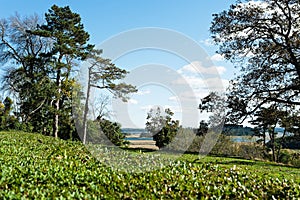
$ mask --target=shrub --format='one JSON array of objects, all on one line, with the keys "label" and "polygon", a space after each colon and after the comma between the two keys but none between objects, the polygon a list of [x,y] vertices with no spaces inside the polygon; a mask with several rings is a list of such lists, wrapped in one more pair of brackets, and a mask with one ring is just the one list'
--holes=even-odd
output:
[{"label": "shrub", "polygon": [[191,145],[198,145],[198,143],[194,141],[196,138],[200,138],[199,136],[195,136],[193,129],[184,128],[180,127],[176,133],[172,141],[167,147],[169,150],[178,151],[191,151]]},{"label": "shrub", "polygon": [[[148,115],[147,119],[146,128],[150,133],[154,134],[153,139],[156,143],[155,145],[159,147],[160,148],[162,148],[168,145],[173,140],[177,133],[180,127],[179,125],[179,121],[177,120],[173,120],[172,117],[174,113],[169,109],[165,109],[165,116],[162,115],[159,108],[158,107],[157,112],[155,112],[152,110]],[[160,122],[159,126],[155,126],[155,122],[159,121],[161,121]],[[152,112],[156,113],[152,114]]]},{"label": "shrub", "polygon": [[[231,141],[230,137],[222,134],[218,136],[218,140],[209,153],[210,155],[227,156],[238,157],[248,159],[257,159],[262,160],[267,158],[266,152],[262,146],[255,143],[236,143]],[[178,151],[185,151],[193,153],[199,153],[204,141],[205,136],[199,136],[194,133],[192,129],[180,128],[177,133],[172,142],[167,146],[169,150]]]},{"label": "shrub", "polygon": [[233,141],[231,141],[230,137],[226,136],[222,134],[221,133],[218,137],[218,141],[217,142],[211,151],[210,154],[217,155],[234,156],[236,150],[236,146],[235,146]]},{"label": "shrub", "polygon": [[296,150],[287,149],[283,149],[280,153],[279,160],[280,163],[288,164],[298,167],[300,167],[300,152]]},{"label": "shrub", "polygon": [[107,145],[109,145],[113,144],[119,146],[125,145],[129,143],[129,142],[125,140],[125,136],[126,135],[121,132],[121,125],[115,122],[111,122],[111,121],[104,119],[99,120],[101,121],[88,121],[88,136],[87,141],[91,143],[99,143]]},{"label": "shrub", "polygon": [[245,144],[238,144],[237,143],[236,148],[237,146],[236,151],[234,154],[236,156],[247,159],[264,159],[268,158],[266,156],[265,148],[264,150],[263,146],[253,143],[247,143]]},{"label": "shrub", "polygon": [[173,121],[171,122],[166,124],[158,133],[153,136],[153,140],[157,143],[154,144],[160,148],[162,148],[168,145],[173,139],[176,135],[179,127],[177,122]]},{"label": "shrub", "polygon": [[[282,148],[287,149],[300,149],[300,136],[289,136],[285,137],[283,142],[282,143]],[[282,138],[277,138],[275,139],[276,143],[280,143],[280,140],[282,140]]]}]

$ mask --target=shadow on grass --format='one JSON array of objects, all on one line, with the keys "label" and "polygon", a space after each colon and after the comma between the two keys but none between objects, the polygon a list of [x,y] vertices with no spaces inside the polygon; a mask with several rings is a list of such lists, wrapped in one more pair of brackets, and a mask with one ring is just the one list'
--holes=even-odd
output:
[{"label": "shadow on grass", "polygon": [[137,148],[125,147],[121,147],[121,149],[132,152],[143,152],[145,153],[150,152],[154,152],[158,150],[147,148]]},{"label": "shadow on grass", "polygon": [[[277,163],[265,160],[256,160],[246,159],[242,157],[237,157],[225,155],[209,155],[209,157],[211,157],[218,158],[212,163],[216,164],[229,165],[242,165],[253,166],[270,167],[268,166],[275,167],[282,167],[295,169],[299,169],[299,167],[294,166],[281,163]],[[196,159],[195,161],[197,162],[197,160],[200,162],[202,161],[200,159]],[[193,154],[195,154],[196,153],[191,153]],[[191,154],[190,153],[186,153],[189,154]]]},{"label": "shadow on grass", "polygon": [[[212,163],[216,164],[227,165],[245,165],[252,166],[254,165],[264,167],[272,166],[273,167],[283,167],[295,169],[299,169],[299,167],[294,166],[285,164],[272,162],[265,160],[256,160],[246,159],[242,157],[234,156],[222,155],[208,154],[207,156],[212,158],[216,158]],[[122,147],[121,149],[132,152],[140,153],[141,152],[146,153],[155,152],[158,150],[146,148],[138,148]],[[170,151],[167,150],[163,152],[166,153],[175,154],[192,155],[196,156],[200,154],[198,152],[194,152],[188,151],[187,152],[177,151],[170,150]],[[211,162],[211,161],[207,161],[200,159],[192,159],[188,162],[199,163]]]},{"label": "shadow on grass", "polygon": [[299,169],[299,167],[294,166],[280,163],[276,163],[267,161],[262,161],[246,160],[247,161],[239,160],[232,160],[228,161],[218,161],[215,163],[220,164],[227,164],[244,165],[252,165],[266,167],[270,166],[275,167],[282,167],[295,169]]}]

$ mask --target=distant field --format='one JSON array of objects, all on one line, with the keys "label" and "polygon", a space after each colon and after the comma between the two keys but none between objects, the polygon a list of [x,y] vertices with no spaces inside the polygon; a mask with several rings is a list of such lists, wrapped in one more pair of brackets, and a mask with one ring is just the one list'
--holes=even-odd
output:
[{"label": "distant field", "polygon": [[147,149],[158,150],[158,148],[155,144],[155,141],[151,140],[129,140],[130,144],[129,145],[130,148],[142,148]]},{"label": "distant field", "polygon": [[[94,158],[80,142],[65,141],[36,134],[19,132],[0,132],[0,199],[54,199],[58,198],[79,199],[185,199],[245,199],[249,198],[256,199],[300,199],[300,169],[271,163],[220,157],[209,157],[199,158],[198,155],[186,154],[175,160],[176,155],[168,154],[159,155],[139,149],[131,149],[118,151],[110,151],[111,147],[105,147],[99,152],[98,159]],[[120,169],[109,164],[117,161]],[[130,173],[130,170],[137,170],[141,173]],[[130,165],[127,171],[123,171],[128,164]]]},{"label": "distant field", "polygon": [[158,150],[158,148],[155,144],[155,140],[154,142],[153,139],[151,139],[147,138],[146,140],[142,138],[140,138],[140,134],[131,134],[127,136],[126,137],[130,143],[129,146],[131,148],[143,148],[147,149]]}]

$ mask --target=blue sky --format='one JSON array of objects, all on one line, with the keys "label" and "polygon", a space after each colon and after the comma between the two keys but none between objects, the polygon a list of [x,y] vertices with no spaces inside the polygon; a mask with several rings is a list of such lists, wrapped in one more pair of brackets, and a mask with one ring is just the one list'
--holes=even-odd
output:
[{"label": "blue sky", "polygon": [[[217,0],[206,1],[198,0],[118,0],[111,1],[97,0],[91,1],[87,0],[83,1],[49,1],[45,0],[21,1],[1,1],[0,18],[6,18],[17,12],[22,16],[36,13],[42,16],[54,4],[61,6],[68,5],[75,12],[80,14],[85,28],[90,34],[90,43],[98,45],[104,43],[103,42],[127,31],[149,27],[155,27],[175,31],[189,38],[201,46],[211,59],[221,78],[221,81],[225,87],[228,81],[234,76],[234,69],[230,63],[223,61],[221,57],[214,52],[218,49],[209,42],[209,29],[213,13],[218,13],[228,8],[236,1],[230,0],[223,1]],[[113,105],[117,104],[122,105],[114,100],[111,108],[115,114],[114,118],[122,123],[123,127],[143,127],[147,111],[154,105],[158,105],[162,107],[171,107],[175,113],[175,118],[183,121],[183,111],[182,104],[186,104],[179,98],[173,90],[161,84],[154,83],[139,85],[139,93],[131,96],[131,100],[125,105],[126,115],[118,114]],[[193,68],[189,62],[169,52],[153,49],[144,49],[137,51],[133,51],[121,56],[114,60],[117,65],[130,71],[134,70],[140,67],[146,67],[150,64],[165,66],[173,70],[186,79],[186,83],[193,89],[198,99],[206,95],[209,91],[199,87],[199,84],[203,84],[203,74],[197,75],[193,74]],[[184,126],[198,126],[200,119],[206,116],[199,116],[188,121]],[[194,62],[202,69],[205,75],[208,69],[203,69],[201,63]],[[122,119],[129,116],[130,122]],[[163,79],[164,74],[156,74]]]},{"label": "blue sky", "polygon": [[91,43],[97,43],[109,37],[122,31],[139,27],[162,27],[176,30],[184,33],[196,40],[201,40],[206,39],[209,35],[208,31],[211,19],[212,19],[212,13],[217,13],[229,7],[235,1],[229,0],[224,1],[216,0],[207,1],[195,0],[136,0],[116,0],[112,1],[100,0],[88,1],[90,0],[80,1],[67,1],[63,0],[59,1],[53,1],[45,0],[41,1],[35,0],[29,1],[5,1],[1,0],[0,17],[3,18],[18,12],[22,15],[28,15],[35,13],[42,15],[54,4],[61,6],[69,5],[73,11],[79,13],[81,16],[86,29],[91,35]]}]

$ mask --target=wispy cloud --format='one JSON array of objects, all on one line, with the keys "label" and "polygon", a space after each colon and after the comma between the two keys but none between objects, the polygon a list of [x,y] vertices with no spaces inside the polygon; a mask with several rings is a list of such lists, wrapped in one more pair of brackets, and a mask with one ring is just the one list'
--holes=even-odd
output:
[{"label": "wispy cloud", "polygon": [[138,101],[135,99],[129,99],[128,102],[128,104],[133,104],[134,105],[138,104]]},{"label": "wispy cloud", "polygon": [[206,46],[213,46],[214,45],[212,39],[208,38],[208,39],[198,41],[200,42],[200,43],[205,45]]},{"label": "wispy cloud", "polygon": [[161,108],[161,110],[163,113],[165,109],[169,108],[172,112],[177,113],[182,113],[182,109],[179,105],[177,106],[165,104],[166,105],[151,105],[141,106],[140,109],[144,111],[148,111],[147,112],[154,108],[158,108],[157,107]]},{"label": "wispy cloud", "polygon": [[[218,74],[223,74],[226,70],[226,68],[222,66],[215,67],[210,67],[206,68],[202,66],[200,62],[194,62],[189,65],[184,66],[180,69],[176,71],[182,76],[172,82],[176,85],[187,85],[193,90],[187,91],[182,92],[179,101],[184,101],[182,100],[191,101],[195,99],[199,100],[209,94],[209,92],[214,91],[223,92],[229,85],[229,80],[221,78]],[[168,100],[175,100],[175,97],[171,97],[173,98]]]},{"label": "wispy cloud", "polygon": [[140,109],[144,111],[148,111],[146,112],[151,111],[149,110],[155,107],[157,107],[157,104],[156,106],[154,105],[148,105],[144,106],[141,106]]},{"label": "wispy cloud", "polygon": [[138,90],[138,92],[134,94],[137,95],[141,96],[149,94],[152,92],[149,90]]},{"label": "wispy cloud", "polygon": [[179,100],[177,96],[172,96],[168,98],[168,100],[174,102],[178,102]]},{"label": "wispy cloud", "polygon": [[199,74],[212,75],[223,74],[226,70],[226,68],[222,66],[218,66],[204,67],[201,62],[197,61],[196,62],[192,62],[191,64],[183,66],[182,68],[178,70],[178,73],[183,74]]},{"label": "wispy cloud", "polygon": [[131,98],[126,102],[120,101],[120,103],[130,105],[137,105],[139,103],[138,100]]},{"label": "wispy cloud", "polygon": [[218,61],[216,62],[223,61],[224,61],[224,57],[220,54],[216,54],[210,57],[212,58],[209,58],[213,61]]}]

